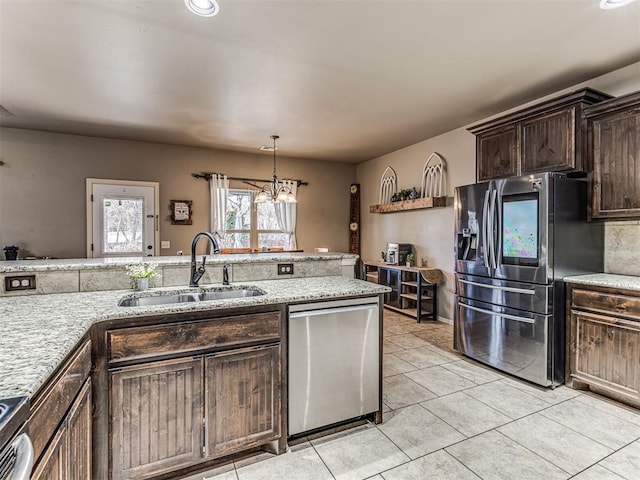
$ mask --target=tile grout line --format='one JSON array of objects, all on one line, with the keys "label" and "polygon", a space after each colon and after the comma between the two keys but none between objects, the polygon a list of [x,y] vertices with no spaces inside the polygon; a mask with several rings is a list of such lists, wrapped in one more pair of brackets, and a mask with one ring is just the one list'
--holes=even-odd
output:
[{"label": "tile grout line", "polygon": [[[547,408],[535,413],[539,413],[549,420],[553,421],[561,425],[575,433],[582,435],[599,444],[607,448],[613,448],[606,445],[599,440],[591,437],[583,433],[554,419],[549,417],[543,413]],[[599,410],[599,412],[608,415],[612,416],[620,420],[633,425],[632,423],[620,418],[613,415],[608,414],[607,412],[603,412]],[[559,403],[548,408],[554,407],[563,404],[577,397],[573,397],[573,398],[565,400]],[[640,437],[636,437],[635,439],[619,448],[623,448],[640,439]],[[614,453],[620,449],[614,449]]]},{"label": "tile grout line", "polygon": [[336,478],[332,471],[326,463],[324,459],[317,450],[315,446],[312,442],[308,437],[305,437],[314,451],[333,479],[336,480]]}]

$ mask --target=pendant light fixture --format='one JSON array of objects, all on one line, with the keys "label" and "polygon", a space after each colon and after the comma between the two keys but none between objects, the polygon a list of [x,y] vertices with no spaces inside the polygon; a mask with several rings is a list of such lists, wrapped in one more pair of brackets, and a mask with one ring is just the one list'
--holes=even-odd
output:
[{"label": "pendant light fixture", "polygon": [[290,188],[278,180],[276,172],[276,154],[277,146],[276,142],[279,138],[278,134],[270,137],[273,141],[273,173],[272,182],[263,186],[259,193],[255,196],[254,203],[266,203],[270,202],[277,203],[297,203],[296,196],[292,193]]}]

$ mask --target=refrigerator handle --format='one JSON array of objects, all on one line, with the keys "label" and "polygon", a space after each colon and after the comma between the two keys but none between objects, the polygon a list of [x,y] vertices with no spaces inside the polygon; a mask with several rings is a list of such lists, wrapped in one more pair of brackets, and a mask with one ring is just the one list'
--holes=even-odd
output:
[{"label": "refrigerator handle", "polygon": [[462,303],[457,303],[460,307],[480,313],[486,314],[500,318],[531,324],[535,324],[535,319],[506,314],[476,307]]},{"label": "refrigerator handle", "polygon": [[493,237],[493,242],[492,246],[493,254],[493,268],[496,269],[498,265],[500,249],[501,237],[500,211],[498,201],[497,190],[493,190],[493,224],[495,229],[495,233]]},{"label": "refrigerator handle", "polygon": [[482,221],[482,239],[484,250],[483,261],[485,267],[489,268],[489,259],[490,245],[488,244],[487,227],[489,219],[488,218],[488,204],[490,192],[488,189],[485,193]]},{"label": "refrigerator handle", "polygon": [[490,267],[494,269],[496,268],[495,253],[495,206],[496,190],[492,190],[490,193],[489,208],[489,226],[488,230],[489,246]]}]

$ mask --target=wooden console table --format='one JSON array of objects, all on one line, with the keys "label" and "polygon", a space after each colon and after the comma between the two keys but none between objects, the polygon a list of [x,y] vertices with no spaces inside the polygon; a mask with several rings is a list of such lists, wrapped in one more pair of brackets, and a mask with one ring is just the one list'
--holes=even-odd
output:
[{"label": "wooden console table", "polygon": [[391,287],[392,291],[384,294],[384,306],[388,309],[414,318],[419,322],[425,320],[438,321],[438,283],[442,282],[443,276],[441,270],[435,268],[421,267],[410,267],[386,264],[378,261],[364,261],[366,280]]}]

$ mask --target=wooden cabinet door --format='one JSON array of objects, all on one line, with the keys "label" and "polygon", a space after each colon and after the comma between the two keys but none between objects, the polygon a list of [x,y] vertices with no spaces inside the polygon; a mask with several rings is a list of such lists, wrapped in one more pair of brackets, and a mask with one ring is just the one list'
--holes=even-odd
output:
[{"label": "wooden cabinet door", "polygon": [[91,392],[91,381],[87,380],[70,410],[67,421],[67,446],[69,458],[67,476],[68,480],[85,480],[91,478],[92,466],[92,415]]},{"label": "wooden cabinet door", "polygon": [[32,480],[87,480],[91,478],[92,439],[91,428],[92,421],[91,402],[91,383],[88,378],[70,408],[64,420],[58,429],[51,443],[45,450],[32,476]]},{"label": "wooden cabinet door", "polygon": [[635,401],[640,401],[640,364],[638,360],[640,356],[640,322],[620,318],[613,316],[582,312],[573,310],[571,314],[570,350],[569,355],[571,377]]},{"label": "wooden cabinet door", "polygon": [[154,362],[138,366],[126,367],[110,372],[112,428],[111,433],[112,457],[112,479],[147,478],[198,462],[202,457],[202,359],[184,359]]},{"label": "wooden cabinet door", "polygon": [[519,164],[519,132],[517,124],[510,126],[488,131],[477,136],[477,180],[481,181],[514,176],[518,174]]},{"label": "wooden cabinet door", "polygon": [[522,175],[550,171],[556,172],[582,170],[582,165],[576,165],[576,107],[572,107],[531,119],[522,123],[521,170]]},{"label": "wooden cabinet door", "polygon": [[619,111],[614,114],[596,118],[592,121],[594,172],[594,177],[592,207],[592,218],[617,218],[640,217],[640,104],[628,110]]},{"label": "wooden cabinet door", "polygon": [[[31,480],[69,480],[67,475],[68,463],[68,452],[66,446],[67,432],[65,424],[58,430],[51,443],[45,450],[40,460],[32,473]],[[90,478],[90,474],[89,476],[85,478]]]},{"label": "wooden cabinet door", "polygon": [[213,355],[206,358],[206,374],[205,378],[206,394],[207,456],[216,457],[253,447],[281,437],[281,420],[280,345],[271,345],[262,347],[242,349]]}]

